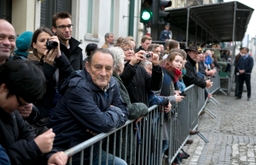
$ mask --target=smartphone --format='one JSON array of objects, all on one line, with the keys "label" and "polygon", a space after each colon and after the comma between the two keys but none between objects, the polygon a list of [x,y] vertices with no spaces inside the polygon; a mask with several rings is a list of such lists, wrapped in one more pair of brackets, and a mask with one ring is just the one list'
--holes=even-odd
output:
[{"label": "smartphone", "polygon": [[182,96],[186,97],[186,95],[183,91],[181,94],[180,92],[180,96]]}]

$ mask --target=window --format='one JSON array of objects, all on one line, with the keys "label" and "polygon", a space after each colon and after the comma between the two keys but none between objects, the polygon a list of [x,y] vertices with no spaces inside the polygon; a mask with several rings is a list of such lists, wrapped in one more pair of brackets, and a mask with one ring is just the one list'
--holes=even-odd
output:
[{"label": "window", "polygon": [[111,0],[111,9],[110,13],[111,11],[110,16],[110,32],[113,32],[114,30],[114,11],[115,7],[114,2],[116,0]]},{"label": "window", "polygon": [[0,18],[5,19],[10,22],[11,22],[12,5],[12,1],[10,0],[0,0]]},{"label": "window", "polygon": [[93,24],[92,26],[93,11],[93,0],[88,0],[88,7],[87,12],[88,10],[88,15],[87,22],[88,20],[87,25],[87,33],[92,34],[92,28]]},{"label": "window", "polygon": [[52,24],[52,15],[53,15],[58,12],[63,11],[65,11],[71,14],[71,0],[43,0],[45,1],[41,1],[41,11],[40,26],[42,26],[46,27],[51,28]]}]

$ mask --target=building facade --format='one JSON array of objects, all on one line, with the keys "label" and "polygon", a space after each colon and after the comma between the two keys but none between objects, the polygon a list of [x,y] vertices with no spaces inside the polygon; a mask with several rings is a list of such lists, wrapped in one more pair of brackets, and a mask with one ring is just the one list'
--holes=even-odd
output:
[{"label": "building facade", "polygon": [[[141,2],[144,0],[0,0],[0,18],[6,19],[13,24],[18,35],[23,32],[28,30],[31,31],[35,31],[38,27],[43,26],[51,28],[51,19],[53,14],[60,11],[68,11],[72,16],[73,29],[72,36],[81,42],[81,47],[84,51],[86,45],[91,42],[96,43],[100,47],[105,43],[104,36],[107,32],[111,32],[114,34],[115,40],[120,36],[124,37],[130,35],[132,35],[136,41],[139,41],[141,37],[144,33],[144,28],[139,19]],[[180,8],[192,5],[200,5],[204,3],[213,3],[217,0],[204,0],[205,2],[202,0],[172,0],[172,8]],[[130,11],[133,11],[132,16],[134,17],[133,26],[129,24]],[[128,34],[128,27],[133,28],[133,34]],[[133,10],[130,10],[130,1],[133,1]],[[139,42],[136,44],[139,45]]]}]

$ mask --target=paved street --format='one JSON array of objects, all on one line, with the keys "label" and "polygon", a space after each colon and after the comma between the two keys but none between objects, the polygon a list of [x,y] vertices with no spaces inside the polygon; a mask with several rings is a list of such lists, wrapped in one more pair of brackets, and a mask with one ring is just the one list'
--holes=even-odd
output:
[{"label": "paved street", "polygon": [[251,83],[252,83],[252,97],[251,101],[247,101],[247,94],[245,91],[241,100],[236,100],[234,96],[234,92],[231,93],[230,96],[226,96],[219,92],[215,92],[214,96],[221,104],[219,107],[211,103],[207,103],[207,108],[213,112],[218,118],[213,119],[206,113],[205,113],[199,117],[199,126],[198,128],[203,135],[210,141],[207,144],[196,135],[190,136],[194,140],[193,144],[184,146],[184,150],[191,155],[188,160],[182,160],[182,164],[187,165],[256,165],[256,107],[255,109],[256,101],[256,89],[255,91],[256,83],[256,67],[254,67]]}]

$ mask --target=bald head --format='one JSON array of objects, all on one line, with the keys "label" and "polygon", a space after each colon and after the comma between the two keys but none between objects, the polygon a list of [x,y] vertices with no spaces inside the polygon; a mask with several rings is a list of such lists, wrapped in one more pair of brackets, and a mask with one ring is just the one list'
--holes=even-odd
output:
[{"label": "bald head", "polygon": [[14,27],[7,21],[3,19],[0,19],[0,65],[2,65],[6,60],[13,52],[16,45],[15,43],[16,39],[16,35]]}]

